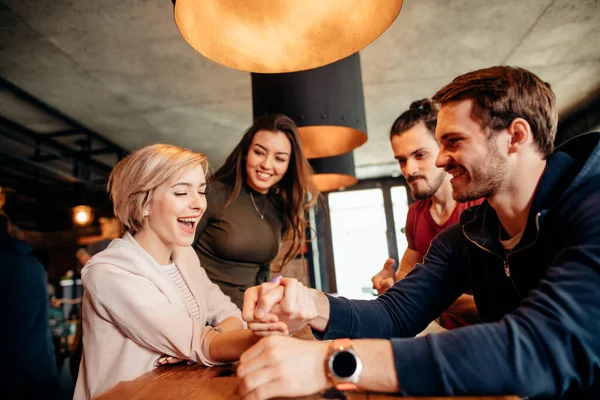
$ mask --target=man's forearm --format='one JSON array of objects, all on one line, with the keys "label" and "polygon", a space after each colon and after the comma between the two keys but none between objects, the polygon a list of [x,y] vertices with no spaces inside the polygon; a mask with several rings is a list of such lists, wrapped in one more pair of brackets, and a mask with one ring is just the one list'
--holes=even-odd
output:
[{"label": "man's forearm", "polygon": [[353,345],[363,364],[363,370],[359,379],[358,385],[361,389],[380,392],[395,393],[399,392],[399,387],[392,348],[391,340],[383,340],[367,339],[365,340],[353,340]]},{"label": "man's forearm", "polygon": [[469,322],[476,322],[481,321],[479,314],[472,295],[467,294],[463,294],[448,308],[447,312],[461,317]]},{"label": "man's forearm", "polygon": [[315,330],[322,332],[326,330],[329,323],[330,312],[329,301],[327,297],[324,293],[319,291],[315,289],[311,289],[311,295],[316,306],[318,314],[316,318],[312,319],[309,323],[310,327]]},{"label": "man's forearm", "polygon": [[396,282],[400,281],[401,280],[406,277],[406,275],[413,269],[411,268],[409,269],[404,266],[401,264],[399,268],[396,270],[395,277]]},{"label": "man's forearm", "polygon": [[423,255],[414,250],[407,249],[404,254],[401,260],[398,268],[396,271],[396,282],[403,279],[413,270],[416,263],[420,263],[423,259]]}]

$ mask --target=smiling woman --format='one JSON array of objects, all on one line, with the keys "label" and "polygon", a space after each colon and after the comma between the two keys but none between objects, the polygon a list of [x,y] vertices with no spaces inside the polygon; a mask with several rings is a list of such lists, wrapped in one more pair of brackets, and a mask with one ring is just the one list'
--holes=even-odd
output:
[{"label": "smiling woman", "polygon": [[290,246],[283,258],[281,267],[297,255],[303,240],[307,224],[305,213],[316,201],[318,192],[311,179],[312,170],[304,154],[296,125],[289,117],[279,114],[265,116],[256,120],[216,174],[207,196],[208,206],[206,215],[200,221],[194,246],[209,277],[241,308],[244,292],[247,288],[269,280],[270,265],[277,255],[283,238],[289,238]]},{"label": "smiling woman", "polygon": [[[156,144],[136,151],[118,163],[110,174],[108,189],[114,204],[114,212],[126,232],[122,239],[114,239],[107,249],[93,256],[81,272],[85,290],[83,302],[83,355],[74,398],[85,399],[95,397],[123,380],[131,380],[167,362],[188,360],[210,366],[236,360],[244,350],[257,341],[258,337],[244,327],[239,309],[208,278],[191,246],[196,228],[207,206],[205,172],[209,166],[205,155],[172,145]],[[275,333],[288,333],[284,323],[273,323],[270,330]]]}]

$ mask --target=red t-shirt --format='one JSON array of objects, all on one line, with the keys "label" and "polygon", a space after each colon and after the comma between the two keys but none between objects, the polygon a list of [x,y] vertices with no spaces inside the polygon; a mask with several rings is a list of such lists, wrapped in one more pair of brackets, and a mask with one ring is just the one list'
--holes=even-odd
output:
[{"label": "red t-shirt", "polygon": [[[459,221],[461,213],[468,208],[480,204],[484,199],[480,199],[465,203],[457,203],[449,219],[442,225],[438,225],[433,219],[429,211],[432,203],[430,199],[414,202],[409,208],[405,230],[409,249],[419,252],[423,257],[427,252],[431,242],[436,235],[444,229]],[[456,315],[447,313],[443,313],[440,318],[440,325],[447,329],[453,329],[462,326],[470,325],[465,320]]]},{"label": "red t-shirt", "polygon": [[432,203],[431,199],[415,201],[409,208],[405,230],[409,249],[419,252],[423,257],[429,248],[431,242],[436,235],[444,229],[458,222],[461,214],[465,209],[481,203],[484,199],[480,199],[465,203],[457,203],[449,219],[442,225],[438,225],[433,219],[429,211]]}]

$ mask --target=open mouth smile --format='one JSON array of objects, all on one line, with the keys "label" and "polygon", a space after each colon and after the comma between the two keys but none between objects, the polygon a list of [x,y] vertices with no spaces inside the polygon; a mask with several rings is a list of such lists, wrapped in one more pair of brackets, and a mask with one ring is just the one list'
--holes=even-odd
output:
[{"label": "open mouth smile", "polygon": [[201,217],[202,216],[197,216],[193,217],[185,217],[177,218],[177,220],[183,230],[188,233],[192,233],[194,232]]}]

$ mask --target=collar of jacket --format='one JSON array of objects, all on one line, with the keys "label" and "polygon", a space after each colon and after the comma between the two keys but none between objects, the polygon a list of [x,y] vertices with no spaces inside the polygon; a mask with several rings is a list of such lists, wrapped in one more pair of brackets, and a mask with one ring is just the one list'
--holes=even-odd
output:
[{"label": "collar of jacket", "polygon": [[[571,139],[560,146],[547,159],[547,164],[535,192],[523,238],[513,251],[532,245],[538,237],[539,229],[552,206],[571,194],[573,190],[584,182],[592,175],[597,175],[600,164],[600,133],[592,132]],[[504,250],[499,241],[500,225],[498,216],[486,199],[480,206],[466,210],[461,216],[461,222],[463,233],[468,240],[504,259]]]}]

